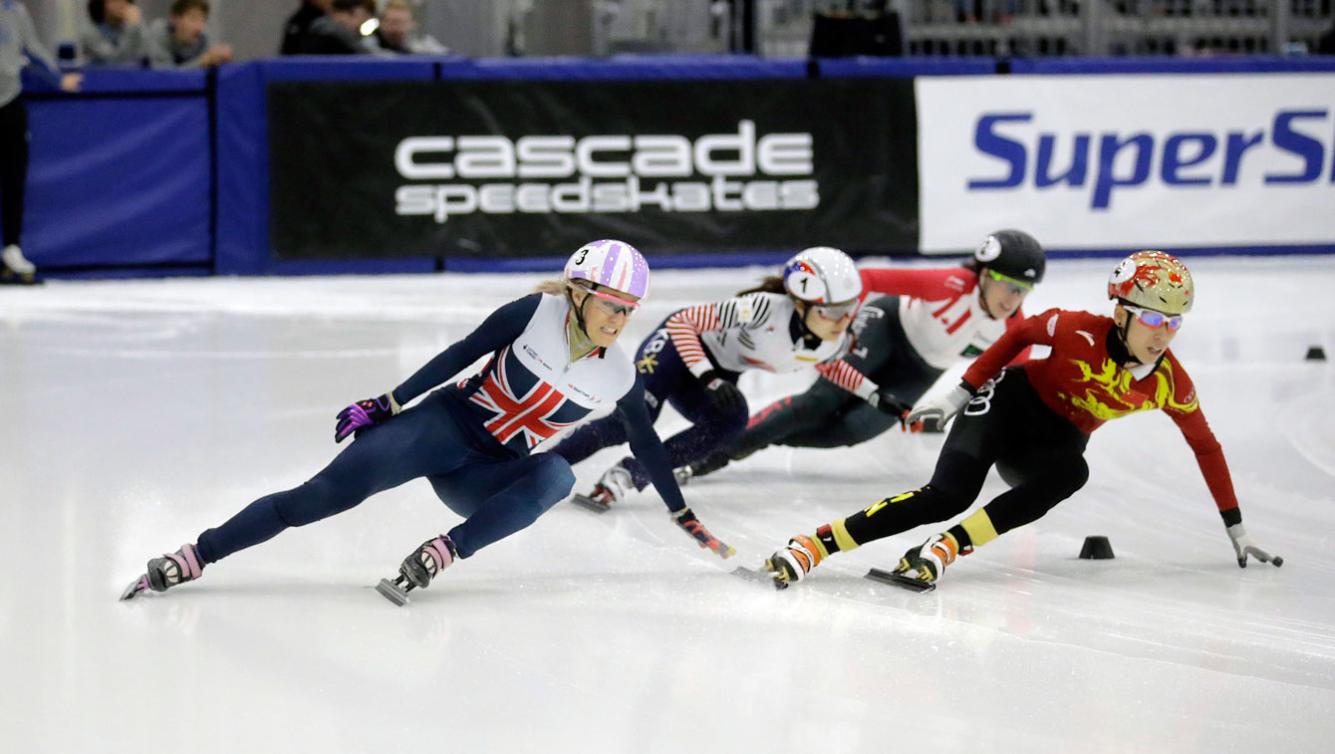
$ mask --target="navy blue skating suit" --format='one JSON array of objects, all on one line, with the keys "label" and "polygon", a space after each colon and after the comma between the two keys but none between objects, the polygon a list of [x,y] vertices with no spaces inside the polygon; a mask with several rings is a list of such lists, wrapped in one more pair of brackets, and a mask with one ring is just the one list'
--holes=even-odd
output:
[{"label": "navy blue skating suit", "polygon": [[205,531],[198,539],[198,551],[206,564],[267,540],[290,526],[305,525],[352,508],[370,496],[422,476],[428,479],[443,503],[466,520],[447,533],[465,559],[482,548],[524,528],[569,494],[575,478],[566,459],[549,452],[533,452],[536,446],[598,410],[614,407],[627,430],[632,452],[641,460],[669,509],[676,511],[685,507],[664,448],[653,428],[641,382],[626,353],[615,345],[571,362],[566,332],[569,304],[566,297],[534,294],[500,307],[469,335],[445,350],[393,391],[401,406],[452,378],[484,355],[492,357],[480,372],[429,394],[424,400],[382,424],[368,428],[321,472],[299,487],[258,499],[219,527]]}]

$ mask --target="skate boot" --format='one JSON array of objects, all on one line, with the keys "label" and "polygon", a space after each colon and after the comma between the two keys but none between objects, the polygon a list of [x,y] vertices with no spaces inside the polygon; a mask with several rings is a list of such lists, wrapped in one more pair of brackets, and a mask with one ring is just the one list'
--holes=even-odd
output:
[{"label": "skate boot", "polygon": [[692,463],[676,471],[679,485],[685,484],[682,478],[683,473],[687,479],[705,476],[721,469],[729,464],[732,459],[727,454],[717,451],[700,461]]},{"label": "skate boot", "polygon": [[7,283],[25,285],[32,285],[38,283],[35,266],[24,257],[20,248],[16,245],[9,245],[0,250],[0,283]]},{"label": "skate boot", "polygon": [[955,537],[948,533],[932,535],[923,545],[909,549],[901,559],[894,572],[898,576],[914,579],[925,584],[934,585],[943,573],[946,567],[952,563],[961,552]]},{"label": "skate boot", "polygon": [[798,535],[790,540],[786,547],[778,551],[765,561],[764,567],[774,581],[776,588],[782,589],[805,578],[812,568],[819,564],[824,557],[820,544],[808,536]]},{"label": "skate boot", "polygon": [[383,578],[377,586],[377,591],[399,607],[408,603],[407,593],[416,588],[426,588],[435,576],[452,564],[457,557],[457,549],[448,535],[442,534],[425,542],[403,561],[399,569],[399,574],[393,582]]},{"label": "skate boot", "polygon": [[576,494],[571,498],[573,502],[596,512],[606,512],[615,504],[621,504],[628,494],[635,489],[631,473],[619,463],[610,468],[602,475],[589,495]]},{"label": "skate boot", "polygon": [[678,487],[683,487],[687,485],[694,475],[692,467],[689,465],[674,469],[674,477],[677,483]]},{"label": "skate boot", "polygon": [[121,595],[121,600],[129,600],[148,590],[163,592],[177,585],[200,578],[204,565],[197,553],[195,545],[187,543],[174,553],[148,560],[145,574],[127,587]]}]

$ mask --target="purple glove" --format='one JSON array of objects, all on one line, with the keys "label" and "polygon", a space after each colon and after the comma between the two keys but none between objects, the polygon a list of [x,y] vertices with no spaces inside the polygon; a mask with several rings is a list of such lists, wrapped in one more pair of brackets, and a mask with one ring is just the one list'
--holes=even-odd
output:
[{"label": "purple glove", "polygon": [[391,394],[385,394],[375,398],[363,400],[348,406],[338,413],[335,437],[336,443],[340,443],[351,434],[358,434],[365,428],[383,423],[398,413],[401,409]]}]

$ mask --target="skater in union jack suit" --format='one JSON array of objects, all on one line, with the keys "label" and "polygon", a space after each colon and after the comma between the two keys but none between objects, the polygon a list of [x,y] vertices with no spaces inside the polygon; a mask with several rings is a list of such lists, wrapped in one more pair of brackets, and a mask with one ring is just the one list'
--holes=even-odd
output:
[{"label": "skater in union jack suit", "polygon": [[[642,383],[629,358],[615,343],[649,288],[649,268],[638,251],[622,241],[604,240],[584,245],[569,258],[561,279],[542,284],[536,292],[498,308],[475,331],[440,354],[391,392],[347,406],[337,417],[336,443],[355,435],[356,440],[315,476],[299,487],[260,498],[217,527],[207,530],[175,552],[149,561],[146,574],[125,590],[125,600],[149,589],[159,592],[199,577],[206,565],[268,540],[291,526],[306,525],[350,509],[377,493],[425,476],[446,506],[465,519],[455,527],[425,542],[402,562],[396,589],[384,596],[402,604],[406,590],[426,587],[441,570],[526,527],[570,493],[575,477],[562,456],[534,450],[547,440],[599,410],[614,408],[626,427],[631,450],[643,464],[677,524],[703,546],[725,557],[732,553],[698,521],[679,493],[665,449],[652,427]],[[492,356],[481,371],[433,391],[488,353]],[[419,404],[406,406],[431,391]]]}]

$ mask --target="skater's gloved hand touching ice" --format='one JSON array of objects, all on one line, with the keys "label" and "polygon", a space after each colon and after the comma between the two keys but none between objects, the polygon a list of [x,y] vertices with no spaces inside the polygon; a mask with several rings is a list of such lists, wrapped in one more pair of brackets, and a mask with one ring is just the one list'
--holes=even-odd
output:
[{"label": "skater's gloved hand touching ice", "polygon": [[699,377],[706,390],[706,394],[716,410],[722,413],[732,413],[745,405],[745,399],[738,387],[731,382],[723,378],[714,370],[709,370]]},{"label": "skater's gloved hand touching ice", "polygon": [[905,420],[909,425],[922,423],[928,430],[939,431],[949,419],[957,413],[972,399],[974,391],[967,383],[962,382],[947,393],[926,396],[910,411]]},{"label": "skater's gloved hand touching ice", "polygon": [[1246,568],[1248,556],[1255,558],[1262,563],[1269,562],[1278,567],[1283,565],[1283,558],[1279,556],[1273,556],[1268,552],[1258,547],[1244,528],[1242,523],[1237,523],[1227,527],[1227,532],[1231,540],[1237,559],[1239,567]]},{"label": "skater's gloved hand touching ice", "polygon": [[709,549],[725,559],[735,554],[735,548],[725,544],[713,535],[696,517],[691,509],[688,507],[670,514],[678,526],[684,530],[696,540],[700,547]]},{"label": "skater's gloved hand touching ice", "polygon": [[336,443],[340,443],[349,436],[371,426],[381,424],[400,412],[401,409],[391,392],[374,398],[363,400],[348,406],[338,413],[335,437]]}]

